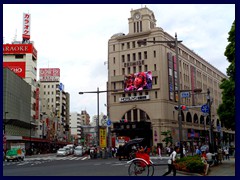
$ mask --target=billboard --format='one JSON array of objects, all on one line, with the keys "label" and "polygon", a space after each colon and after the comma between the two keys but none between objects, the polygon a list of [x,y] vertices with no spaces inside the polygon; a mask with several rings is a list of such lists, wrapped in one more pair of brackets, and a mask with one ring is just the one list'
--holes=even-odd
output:
[{"label": "billboard", "polygon": [[3,44],[3,54],[22,54],[31,53],[37,60],[37,51],[34,47],[33,44]]},{"label": "billboard", "polygon": [[3,67],[6,67],[10,69],[11,70],[20,77],[23,78],[25,78],[26,64],[25,62],[3,62]]},{"label": "billboard", "polygon": [[132,74],[125,76],[124,83],[124,90],[125,92],[132,91],[139,91],[152,89],[152,72],[150,71],[146,72],[140,72]]},{"label": "billboard", "polygon": [[59,82],[60,78],[60,69],[58,68],[40,68],[39,75],[40,81],[43,82],[43,81],[48,82],[57,82],[55,81]]},{"label": "billboard", "polygon": [[25,39],[29,40],[30,38],[30,27],[31,19],[31,15],[27,13],[23,13],[23,34],[22,35],[23,39]]}]

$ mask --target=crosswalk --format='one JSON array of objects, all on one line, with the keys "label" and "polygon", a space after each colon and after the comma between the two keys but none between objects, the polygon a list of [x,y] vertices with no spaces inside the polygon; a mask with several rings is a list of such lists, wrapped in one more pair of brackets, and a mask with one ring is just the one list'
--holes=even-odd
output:
[{"label": "crosswalk", "polygon": [[35,157],[25,158],[25,161],[33,161],[44,160],[42,161],[47,160],[87,160],[88,158],[84,156],[85,157],[79,157],[67,156],[63,157],[51,156],[48,156],[44,157]]},{"label": "crosswalk", "polygon": [[[27,157],[23,160],[25,161],[15,161],[5,162],[4,161],[3,166],[9,166],[13,165],[20,166],[28,165],[33,166],[54,161],[64,161],[68,160],[73,161],[78,161],[91,160],[86,157],[87,156],[81,157],[67,156],[63,157],[51,156],[46,156],[42,157]],[[93,163],[92,165],[96,166],[107,165],[118,166],[123,165],[128,166],[127,162],[125,161],[118,162],[120,161],[112,162],[95,162],[93,159]]]}]

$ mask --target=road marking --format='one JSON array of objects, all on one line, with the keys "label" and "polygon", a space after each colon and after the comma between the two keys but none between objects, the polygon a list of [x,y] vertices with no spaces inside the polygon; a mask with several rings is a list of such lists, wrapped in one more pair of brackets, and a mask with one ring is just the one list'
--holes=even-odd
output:
[{"label": "road marking", "polygon": [[88,158],[87,157],[84,157],[80,160],[84,160]]}]

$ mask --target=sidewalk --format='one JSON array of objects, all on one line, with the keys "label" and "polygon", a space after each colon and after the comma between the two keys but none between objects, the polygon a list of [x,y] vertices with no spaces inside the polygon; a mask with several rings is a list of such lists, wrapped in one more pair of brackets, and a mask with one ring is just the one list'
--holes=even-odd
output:
[{"label": "sidewalk", "polygon": [[230,160],[225,160],[220,164],[216,166],[211,167],[207,176],[235,176],[235,159],[234,157],[230,157]]},{"label": "sidewalk", "polygon": [[[205,176],[235,176],[235,158],[231,156],[230,155],[230,160],[225,160],[221,162],[223,163],[212,167],[209,167],[208,174]],[[202,175],[195,173],[190,173],[181,171],[177,171],[177,176],[202,176]],[[169,159],[169,157],[167,156],[163,156],[162,159]],[[156,157],[151,157],[151,159],[159,159],[159,157],[158,157],[154,156]]]}]

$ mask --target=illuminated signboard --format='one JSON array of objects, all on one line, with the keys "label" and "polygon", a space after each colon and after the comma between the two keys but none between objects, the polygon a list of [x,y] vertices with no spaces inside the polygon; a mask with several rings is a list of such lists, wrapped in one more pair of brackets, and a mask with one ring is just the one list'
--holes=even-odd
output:
[{"label": "illuminated signboard", "polygon": [[130,74],[126,76],[125,77],[124,83],[125,87],[124,88],[125,92],[132,91],[139,91],[152,89],[152,72],[150,71],[146,72],[139,72],[134,74]]},{"label": "illuminated signboard", "polygon": [[30,29],[31,19],[31,15],[27,13],[23,13],[23,34],[22,35],[23,39],[25,39],[29,40],[30,38]]},{"label": "illuminated signboard", "polygon": [[26,64],[25,62],[3,62],[3,67],[6,67],[10,69],[11,70],[20,77],[23,78],[25,78]]},{"label": "illuminated signboard", "polygon": [[40,68],[39,74],[40,80],[41,82],[45,81],[46,82],[57,82],[55,81],[59,82],[60,78],[60,69],[58,68]]},{"label": "illuminated signboard", "polygon": [[37,58],[37,51],[34,47],[33,44],[3,44],[3,54],[24,54],[31,53],[35,58],[36,60]]}]

